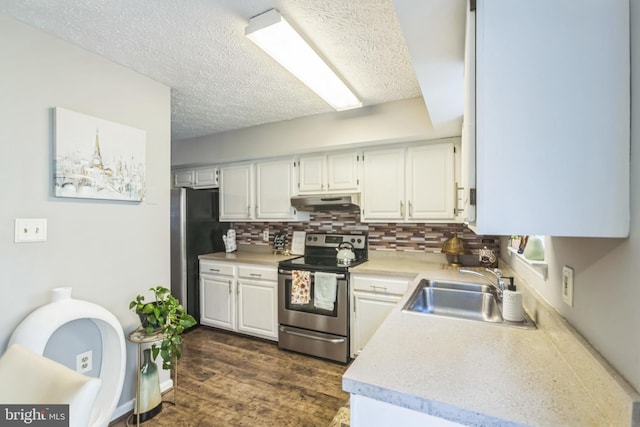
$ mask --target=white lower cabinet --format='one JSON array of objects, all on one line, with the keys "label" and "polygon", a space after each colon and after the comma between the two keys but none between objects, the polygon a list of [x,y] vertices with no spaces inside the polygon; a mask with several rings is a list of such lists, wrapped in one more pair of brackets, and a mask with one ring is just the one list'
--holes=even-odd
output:
[{"label": "white lower cabinet", "polygon": [[359,354],[376,331],[402,297],[409,287],[410,278],[351,274],[352,299],[353,303],[351,313],[351,356],[355,358]]},{"label": "white lower cabinet", "polygon": [[238,287],[238,331],[265,338],[277,340],[278,336],[277,329],[278,324],[277,313],[277,271],[275,267],[257,267],[241,266],[239,270]]},{"label": "white lower cabinet", "polygon": [[234,291],[236,278],[236,267],[232,264],[207,261],[200,261],[200,322],[205,325],[234,330],[236,329],[236,300]]},{"label": "white lower cabinet", "polygon": [[277,267],[201,260],[200,265],[200,284],[201,324],[244,333],[250,335],[277,341]]}]

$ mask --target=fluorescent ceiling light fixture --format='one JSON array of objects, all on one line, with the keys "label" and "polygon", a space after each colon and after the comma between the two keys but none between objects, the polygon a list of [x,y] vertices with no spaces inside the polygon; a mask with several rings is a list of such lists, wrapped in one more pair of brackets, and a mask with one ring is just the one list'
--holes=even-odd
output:
[{"label": "fluorescent ceiling light fixture", "polygon": [[245,35],[271,56],[284,67],[338,111],[361,107],[362,103],[320,57],[274,8],[250,19],[249,24],[245,29]]}]

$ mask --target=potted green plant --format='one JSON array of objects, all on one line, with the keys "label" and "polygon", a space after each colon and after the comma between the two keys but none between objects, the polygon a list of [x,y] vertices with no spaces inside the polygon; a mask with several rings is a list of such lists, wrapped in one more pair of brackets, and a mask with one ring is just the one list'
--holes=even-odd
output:
[{"label": "potted green plant", "polygon": [[196,320],[188,314],[177,298],[172,295],[170,290],[160,285],[150,289],[156,298],[154,302],[145,302],[144,296],[138,295],[135,300],[130,302],[130,309],[134,310],[140,317],[146,334],[162,333],[162,340],[159,340],[160,344],[152,343],[152,354],[154,361],[159,353],[163,360],[162,369],[173,369],[175,361],[179,360],[182,355],[182,334],[184,330],[196,324]]}]

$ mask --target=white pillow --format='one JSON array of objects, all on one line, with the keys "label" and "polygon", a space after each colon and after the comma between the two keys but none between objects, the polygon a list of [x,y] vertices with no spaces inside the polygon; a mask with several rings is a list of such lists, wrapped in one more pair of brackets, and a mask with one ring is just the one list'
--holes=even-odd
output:
[{"label": "white pillow", "polygon": [[101,385],[100,379],[83,375],[59,363],[33,352],[20,344],[12,344],[0,358],[0,404],[69,404],[69,427],[85,427],[89,425],[90,418],[95,400]]}]

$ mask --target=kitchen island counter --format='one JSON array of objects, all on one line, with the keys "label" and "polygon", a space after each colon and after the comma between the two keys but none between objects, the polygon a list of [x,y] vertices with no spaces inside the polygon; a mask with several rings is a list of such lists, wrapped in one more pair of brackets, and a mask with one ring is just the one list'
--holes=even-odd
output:
[{"label": "kitchen island counter", "polygon": [[[434,265],[432,269],[419,275],[413,285],[387,318],[343,376],[343,389],[349,393],[466,425],[486,425],[515,426],[524,425],[549,426],[631,425],[631,405],[638,395],[620,382],[613,370],[608,371],[594,358],[583,358],[576,343],[558,343],[557,337],[564,334],[558,330],[549,334],[549,328],[557,328],[539,304],[536,309],[544,320],[545,328],[530,330],[494,325],[480,322],[403,312],[402,308],[421,278],[469,280],[467,276]],[[601,402],[597,389],[611,402]],[[565,354],[567,347],[575,354]],[[352,407],[352,414],[357,413],[357,407]]]}]

